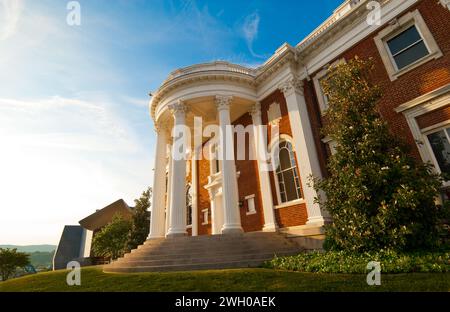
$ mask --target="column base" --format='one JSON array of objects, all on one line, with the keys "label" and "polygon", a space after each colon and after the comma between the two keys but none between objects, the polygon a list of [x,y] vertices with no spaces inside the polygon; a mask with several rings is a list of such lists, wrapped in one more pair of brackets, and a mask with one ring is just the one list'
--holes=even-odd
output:
[{"label": "column base", "polygon": [[262,230],[264,232],[276,232],[278,229],[277,225],[275,224],[265,224]]},{"label": "column base", "polygon": [[183,230],[179,230],[169,229],[169,231],[166,235],[166,238],[171,238],[178,237],[187,236],[187,231]]},{"label": "column base", "polygon": [[182,237],[187,236],[187,232],[185,233],[175,233],[167,234],[166,238],[170,239],[171,238]]},{"label": "column base", "polygon": [[332,221],[328,218],[324,218],[323,216],[315,216],[313,217],[308,217],[308,219],[306,223],[308,225],[322,226],[331,222]]},{"label": "column base", "polygon": [[165,238],[165,236],[150,236],[150,234],[147,238],[147,240],[158,239]]},{"label": "column base", "polygon": [[240,235],[244,233],[242,227],[238,226],[236,227],[223,227],[221,231],[222,234],[225,235]]}]

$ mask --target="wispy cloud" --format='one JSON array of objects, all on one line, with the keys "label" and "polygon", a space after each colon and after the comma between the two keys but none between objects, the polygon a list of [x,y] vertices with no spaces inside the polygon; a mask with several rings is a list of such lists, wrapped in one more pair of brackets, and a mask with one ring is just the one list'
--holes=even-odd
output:
[{"label": "wispy cloud", "polygon": [[253,13],[247,16],[244,20],[243,26],[242,27],[242,31],[245,39],[247,43],[248,48],[252,56],[259,58],[266,58],[264,57],[266,56],[255,53],[253,45],[258,36],[260,19],[258,12],[253,12]]},{"label": "wispy cloud", "polygon": [[16,32],[16,28],[21,14],[23,4],[23,0],[0,0],[0,41],[5,40],[12,36]]},{"label": "wispy cloud", "polygon": [[142,107],[147,107],[149,104],[149,98],[145,99],[146,98],[139,98],[127,96],[124,96],[122,97],[125,102],[135,106]]},{"label": "wispy cloud", "polygon": [[50,242],[55,243],[64,224],[75,224],[83,217],[119,198],[123,198],[130,203],[151,183],[152,175],[153,155],[150,150],[146,150],[129,121],[121,118],[121,112],[115,110],[120,104],[110,102],[107,97],[102,99],[98,93],[91,97],[69,98],[58,96],[36,99],[20,99],[0,98],[0,141],[2,145],[0,156],[0,192],[2,200],[0,224],[0,243],[11,242],[25,244],[31,241],[38,243]]},{"label": "wispy cloud", "polygon": [[92,151],[125,152],[134,152],[140,147],[132,130],[112,109],[113,104],[95,97],[95,101],[80,99],[73,99],[56,96],[33,100],[21,100],[0,98],[0,122],[3,126],[0,135],[3,142],[7,141],[13,144],[20,144],[25,146],[62,148]]}]

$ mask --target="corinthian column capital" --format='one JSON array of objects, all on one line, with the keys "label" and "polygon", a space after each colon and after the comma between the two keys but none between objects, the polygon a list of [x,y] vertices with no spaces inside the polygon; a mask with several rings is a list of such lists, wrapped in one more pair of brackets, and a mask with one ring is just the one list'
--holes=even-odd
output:
[{"label": "corinthian column capital", "polygon": [[169,110],[171,111],[174,116],[176,116],[185,115],[189,109],[187,105],[181,100],[179,100],[176,102],[168,105]]},{"label": "corinthian column capital", "polygon": [[215,100],[215,104],[218,111],[224,110],[228,110],[233,98],[232,96],[222,95],[216,95]]},{"label": "corinthian column capital", "polygon": [[283,92],[285,96],[285,97],[292,94],[293,92],[298,93],[302,95],[304,94],[303,89],[303,82],[298,76],[294,75],[292,75],[289,79],[279,85],[279,90]]}]

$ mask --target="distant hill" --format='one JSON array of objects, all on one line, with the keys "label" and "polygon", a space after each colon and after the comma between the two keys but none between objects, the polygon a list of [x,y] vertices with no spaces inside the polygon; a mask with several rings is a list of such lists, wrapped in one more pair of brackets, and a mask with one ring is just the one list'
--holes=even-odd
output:
[{"label": "distant hill", "polygon": [[0,245],[0,248],[12,248],[10,249],[16,248],[20,252],[32,253],[35,252],[53,252],[56,248],[56,246],[54,245],[28,245],[24,246],[14,245]]}]

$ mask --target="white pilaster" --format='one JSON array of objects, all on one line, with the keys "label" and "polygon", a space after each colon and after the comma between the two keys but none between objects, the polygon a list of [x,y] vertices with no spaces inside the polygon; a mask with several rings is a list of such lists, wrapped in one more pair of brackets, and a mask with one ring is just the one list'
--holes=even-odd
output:
[{"label": "white pilaster", "polygon": [[166,173],[165,175],[166,167],[166,154],[167,136],[166,129],[158,125],[156,126],[157,138],[153,184],[153,189],[151,211],[151,215],[149,239],[159,238],[164,237],[165,225],[165,207],[166,185],[165,181]]},{"label": "white pilaster", "polygon": [[440,2],[442,5],[443,6],[449,10],[450,10],[450,0],[440,0]]},{"label": "white pilaster", "polygon": [[264,158],[266,151],[267,143],[265,142],[264,129],[262,125],[261,114],[261,107],[260,103],[256,103],[252,108],[250,112],[253,123],[254,145],[254,150],[257,161],[260,186],[264,216],[264,224],[263,231],[276,231],[277,228],[275,220],[273,205],[273,200],[271,187],[269,174],[266,168],[267,162]]},{"label": "white pilaster", "polygon": [[174,123],[172,153],[171,181],[170,206],[170,222],[167,237],[182,236],[187,234],[186,229],[186,166],[187,136],[185,123],[187,107],[181,101],[170,105],[169,107],[174,117]]},{"label": "white pilaster", "polygon": [[220,133],[219,156],[222,162],[221,172],[222,178],[222,196],[224,219],[224,223],[222,229],[222,234],[238,234],[243,232],[241,224],[238,197],[238,190],[236,169],[234,155],[234,132],[231,126],[230,112],[231,96],[216,96],[215,101],[219,117]]},{"label": "white pilaster", "polygon": [[221,230],[223,223],[223,218],[221,200],[221,195],[217,196],[217,194],[219,190],[214,188],[212,188],[208,190],[210,199],[211,211],[211,227],[212,235],[214,235],[221,234]]},{"label": "white pilaster", "polygon": [[166,204],[166,219],[165,232],[167,236],[167,234],[170,227],[170,196],[171,192],[172,176],[171,171],[172,173],[172,144],[171,139],[169,139],[168,152],[168,168],[167,183]]},{"label": "white pilaster", "polygon": [[198,167],[197,163],[199,150],[194,148],[193,155],[191,162],[192,170],[191,168],[192,186],[192,236],[197,236],[198,234],[198,179]]},{"label": "white pilaster", "polygon": [[311,175],[318,178],[322,178],[322,174],[316,149],[313,135],[303,91],[303,82],[297,77],[292,75],[290,79],[280,85],[280,89],[284,94],[286,100],[289,116],[291,129],[293,137],[297,159],[299,163],[299,169],[302,182],[303,190],[308,216],[307,224],[312,224],[323,225],[325,220],[320,208],[319,204],[315,202],[315,198],[318,194],[312,186],[308,186],[309,182],[309,178]]}]

